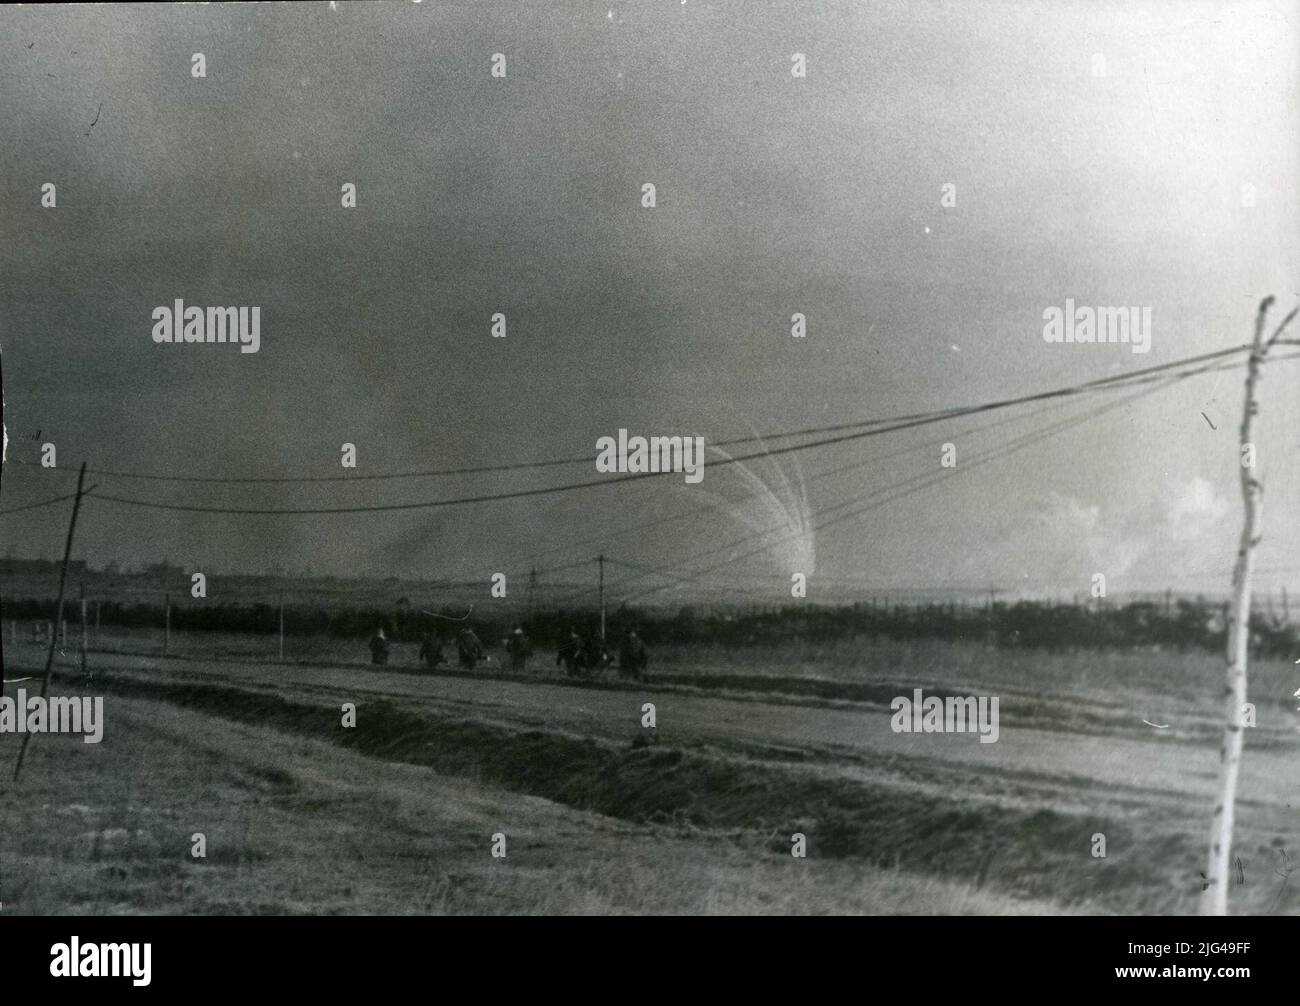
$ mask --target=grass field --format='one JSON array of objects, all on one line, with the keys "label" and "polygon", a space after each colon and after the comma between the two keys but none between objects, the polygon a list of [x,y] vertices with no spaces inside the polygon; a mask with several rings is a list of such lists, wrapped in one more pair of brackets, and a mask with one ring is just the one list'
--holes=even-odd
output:
[{"label": "grass field", "polygon": [[[530,675],[420,673],[402,646],[383,670],[362,663],[363,645],[289,638],[285,664],[271,662],[275,640],[175,634],[170,658],[155,656],[154,637],[104,634],[100,644],[122,652],[92,653],[93,680],[81,682],[69,657],[61,658],[57,691],[107,695],[105,742],[89,746],[72,737],[36,736],[20,783],[4,782],[0,895],[5,912],[404,912],[1177,913],[1194,911],[1217,762],[1219,661],[1211,655],[1143,652],[1054,654],[962,644],[879,641],[742,650],[662,648],[653,655],[652,681],[574,683],[555,678],[551,655],[540,652]],[[1298,750],[1291,665],[1276,661],[1251,667],[1259,723],[1247,736],[1235,842],[1243,879],[1229,894],[1235,912],[1289,914],[1300,912],[1300,879],[1283,876],[1297,853]],[[889,729],[889,700],[918,687],[937,693],[1001,696],[1001,737],[987,746],[972,735],[897,734]],[[36,646],[5,646],[9,677],[33,671],[43,655]],[[653,740],[639,722],[645,701],[655,703],[658,722]],[[208,839],[206,860],[189,855],[195,831]],[[0,734],[0,751],[11,766],[18,738]],[[793,834],[806,835],[807,858],[790,856]],[[506,835],[506,858],[489,854],[495,833]],[[345,701],[357,707],[356,727],[340,724]],[[1106,858],[1090,855],[1097,833],[1107,836]]]}]

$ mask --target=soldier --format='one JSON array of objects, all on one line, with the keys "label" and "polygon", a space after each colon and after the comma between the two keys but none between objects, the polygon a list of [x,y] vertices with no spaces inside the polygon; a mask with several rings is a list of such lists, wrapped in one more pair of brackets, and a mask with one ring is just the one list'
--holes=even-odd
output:
[{"label": "soldier", "polygon": [[610,661],[610,657],[603,640],[598,635],[593,635],[588,641],[585,663],[586,667],[593,671],[600,671],[607,667]]},{"label": "soldier", "polygon": [[429,669],[433,670],[444,662],[441,642],[435,632],[431,631],[424,636],[419,653],[418,659],[426,664]]},{"label": "soldier", "polygon": [[531,652],[530,646],[521,626],[517,626],[506,640],[506,649],[511,659],[512,670],[521,673],[525,672],[527,659]]},{"label": "soldier", "polygon": [[583,641],[576,631],[571,629],[569,637],[559,648],[556,659],[556,666],[563,665],[568,676],[573,677],[579,675],[585,665]]},{"label": "soldier", "polygon": [[389,644],[382,625],[371,638],[369,644],[372,655],[372,664],[381,665],[386,665],[389,653]]},{"label": "soldier", "polygon": [[648,654],[644,643],[634,630],[629,630],[624,637],[620,650],[619,659],[620,672],[638,681],[642,679],[644,671],[648,663]]},{"label": "soldier", "polygon": [[479,661],[484,656],[481,642],[471,628],[465,628],[459,635],[457,642],[458,657],[460,667],[464,669],[474,669]]}]

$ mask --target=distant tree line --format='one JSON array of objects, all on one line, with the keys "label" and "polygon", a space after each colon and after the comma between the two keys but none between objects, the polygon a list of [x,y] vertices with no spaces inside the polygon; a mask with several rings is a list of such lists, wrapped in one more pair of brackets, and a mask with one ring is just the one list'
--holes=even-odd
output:
[{"label": "distant tree line", "polygon": [[[948,604],[859,604],[835,607],[796,605],[745,612],[700,611],[688,605],[673,613],[622,607],[609,614],[606,637],[616,641],[631,626],[650,644],[716,644],[739,647],[764,646],[791,641],[821,642],[867,635],[896,639],[978,640],[995,646],[1061,649],[1155,646],[1176,649],[1222,650],[1226,640],[1223,604],[1182,599],[1168,606],[1146,601],[1104,607],[1032,601],[993,604],[982,609]],[[598,632],[599,620],[590,610],[553,610],[518,619],[477,616],[462,622],[455,619],[464,613],[444,608],[441,620],[405,605],[386,610],[374,607],[334,608],[285,605],[284,628],[288,635],[321,635],[344,639],[366,639],[382,626],[394,642],[418,642],[428,631],[448,640],[467,625],[489,646],[520,624],[536,645],[555,644],[574,630],[586,638]],[[273,603],[235,604],[176,605],[171,611],[171,627],[179,631],[217,631],[266,635],[278,632],[280,609]],[[1262,656],[1285,656],[1300,653],[1300,628],[1257,610],[1252,618],[1252,646]],[[98,616],[103,625],[161,629],[165,616],[162,604],[101,601]],[[56,609],[51,600],[26,598],[4,602],[4,617],[26,620],[50,620]],[[75,606],[64,609],[71,626],[77,618]]]}]

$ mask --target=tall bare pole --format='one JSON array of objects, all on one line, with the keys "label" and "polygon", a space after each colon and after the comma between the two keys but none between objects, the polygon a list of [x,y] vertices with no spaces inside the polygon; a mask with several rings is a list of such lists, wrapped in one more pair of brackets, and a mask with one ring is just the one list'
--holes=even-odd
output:
[{"label": "tall bare pole", "polygon": [[[84,461],[79,471],[76,493],[65,545],[65,551],[60,573],[56,615],[56,623],[61,623],[62,619],[67,569],[73,542],[74,532],[83,492],[84,477],[86,468]],[[51,634],[41,691],[42,700],[47,697],[50,681],[56,640],[53,631]],[[14,772],[14,781],[18,780],[27,747],[32,735],[29,731],[24,734]]]},{"label": "tall bare pole", "polygon": [[163,652],[163,657],[168,655],[170,640],[170,618],[171,614],[170,597],[169,593],[165,595],[165,630]]},{"label": "tall bare pole", "polygon": [[603,572],[604,564],[604,558],[603,553],[598,556],[598,582],[600,613],[600,637],[602,645],[604,644],[606,635],[606,617],[604,595],[604,576]]},{"label": "tall bare pole", "polygon": [[282,590],[279,596],[279,659],[282,663],[284,659],[284,595]]},{"label": "tall bare pole", "polygon": [[87,604],[85,593],[84,579],[79,584],[80,606],[80,626],[81,634],[80,657],[80,668],[83,679],[86,675],[87,667],[88,631],[87,618]]},{"label": "tall bare pole", "polygon": [[1254,475],[1253,421],[1258,411],[1256,392],[1261,366],[1268,348],[1295,314],[1288,315],[1266,344],[1263,338],[1266,317],[1273,298],[1268,296],[1259,305],[1249,360],[1239,444],[1240,483],[1244,506],[1244,520],[1233,576],[1234,600],[1229,612],[1226,657],[1227,663],[1224,726],[1216,800],[1212,818],[1204,886],[1200,902],[1200,915],[1226,915],[1236,793],[1243,745],[1242,711],[1247,698],[1247,672],[1254,550],[1260,539],[1258,532],[1262,500],[1262,484]]},{"label": "tall bare pole", "polygon": [[[0,442],[3,446],[2,449],[7,450],[7,434],[4,422],[4,409],[2,353],[0,353],[0,437],[4,438]],[[5,679],[5,667],[3,649],[3,637],[0,633],[0,696],[4,695]],[[11,618],[11,642],[16,651],[16,622]],[[3,464],[0,464],[0,481],[2,481]]]}]

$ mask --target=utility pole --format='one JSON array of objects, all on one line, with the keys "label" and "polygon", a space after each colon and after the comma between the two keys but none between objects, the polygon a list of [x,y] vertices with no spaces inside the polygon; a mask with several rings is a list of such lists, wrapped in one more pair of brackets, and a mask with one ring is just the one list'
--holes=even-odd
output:
[{"label": "utility pole", "polygon": [[281,590],[279,597],[279,659],[281,663],[284,659],[284,594]]},{"label": "utility pole", "polygon": [[605,643],[606,618],[604,595],[604,576],[603,572],[604,562],[604,558],[603,553],[598,556],[598,583],[600,614],[600,637],[602,645]]},{"label": "utility pole", "polygon": [[1260,369],[1268,349],[1296,313],[1293,309],[1265,343],[1263,336],[1266,316],[1273,299],[1268,296],[1260,303],[1248,365],[1240,437],[1240,482],[1245,514],[1233,576],[1234,600],[1229,612],[1225,698],[1224,737],[1221,748],[1219,774],[1199,914],[1226,916],[1236,793],[1243,743],[1242,711],[1247,697],[1247,667],[1250,626],[1254,548],[1258,544],[1262,486],[1254,473],[1253,421],[1258,411],[1256,392]]},{"label": "utility pole", "polygon": [[531,569],[526,592],[526,618],[531,623],[534,607],[537,584],[537,571],[535,565]]},{"label": "utility pole", "polygon": [[86,676],[87,666],[88,629],[87,616],[87,604],[85,596],[84,579],[80,583],[80,625],[81,633],[80,668],[83,680]]},{"label": "utility pole", "polygon": [[170,638],[170,618],[171,610],[169,593],[165,595],[165,630],[163,652],[164,657],[168,655]]},{"label": "utility pole", "polygon": [[[63,604],[64,600],[67,568],[72,548],[75,528],[81,501],[84,495],[83,487],[86,464],[83,462],[79,471],[76,493],[66,541],[64,558],[60,573],[58,595],[56,610],[56,621],[62,621]],[[55,638],[52,630],[41,691],[41,699],[47,698],[51,675],[55,646]],[[32,736],[31,732],[25,731],[14,771],[14,781],[18,780],[26,750]]]}]

